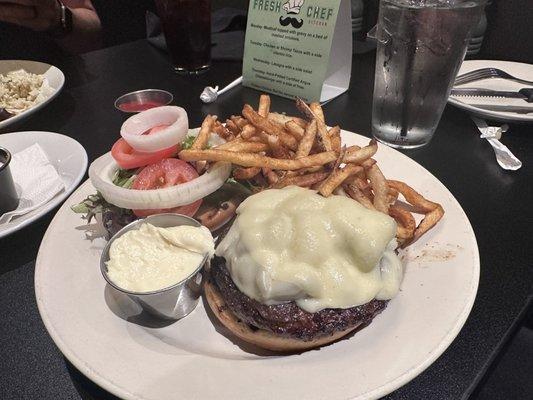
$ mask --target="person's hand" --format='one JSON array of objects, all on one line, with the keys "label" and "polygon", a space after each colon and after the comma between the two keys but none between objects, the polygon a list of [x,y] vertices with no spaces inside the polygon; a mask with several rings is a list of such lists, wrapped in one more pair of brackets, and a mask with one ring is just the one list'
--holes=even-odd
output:
[{"label": "person's hand", "polygon": [[0,21],[19,25],[37,31],[45,31],[52,30],[60,24],[61,9],[57,0],[0,0]]}]

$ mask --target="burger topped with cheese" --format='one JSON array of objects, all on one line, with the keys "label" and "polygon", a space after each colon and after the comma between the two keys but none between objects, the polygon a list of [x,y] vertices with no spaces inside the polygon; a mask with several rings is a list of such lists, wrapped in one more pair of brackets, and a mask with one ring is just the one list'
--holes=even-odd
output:
[{"label": "burger topped with cheese", "polygon": [[206,297],[214,313],[224,325],[240,338],[257,346],[276,351],[299,351],[327,344],[336,340],[356,329],[368,325],[386,306],[388,301],[397,294],[403,277],[403,266],[396,253],[396,221],[387,215],[368,209],[349,198],[342,196],[323,197],[309,189],[292,186],[282,189],[269,189],[249,197],[239,206],[234,223],[218,246],[209,271],[210,278],[205,287]]}]

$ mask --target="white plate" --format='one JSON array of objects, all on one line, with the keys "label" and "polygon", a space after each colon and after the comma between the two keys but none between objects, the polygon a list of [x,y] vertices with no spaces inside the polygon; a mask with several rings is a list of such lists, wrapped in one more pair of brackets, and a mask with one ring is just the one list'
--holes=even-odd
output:
[{"label": "white plate", "polygon": [[61,203],[64,199],[70,195],[80,182],[84,175],[87,168],[87,155],[84,148],[75,140],[71,138],[57,133],[36,131],[29,131],[25,132],[19,132],[0,134],[0,146],[5,147],[13,154],[26,148],[36,143],[40,145],[57,171],[64,183],[65,189],[48,202],[36,209],[24,215],[15,218],[9,223],[0,225],[0,238],[8,235],[26,226],[41,217]]},{"label": "white plate", "polygon": [[[381,145],[377,158],[386,176],[408,181],[424,195],[443,204],[446,214],[442,222],[408,250],[406,255],[407,269],[401,292],[375,320],[372,324],[352,337],[321,349],[290,356],[268,356],[247,352],[221,333],[223,329],[212,324],[201,302],[192,314],[182,320],[166,326],[147,323],[136,315],[140,312],[131,301],[107,287],[99,269],[99,258],[105,242],[101,239],[87,240],[83,220],[68,209],[94,191],[89,181],[82,185],[61,208],[50,225],[42,242],[36,263],[35,284],[37,302],[41,316],[49,333],[64,355],[83,373],[99,385],[121,398],[150,400],[163,399],[307,399],[371,399],[380,397],[405,384],[423,371],[448,347],[462,327],[471,309],[477,290],[479,275],[479,258],[476,240],[471,226],[465,214],[450,192],[424,168],[395,150]],[[342,132],[345,144],[366,144],[368,139],[350,132]]]},{"label": "white plate", "polygon": [[[497,98],[493,99],[479,98],[470,98],[454,96],[450,96],[448,102],[455,106],[478,116],[488,118],[499,121],[514,122],[533,122],[533,113],[525,114],[520,114],[508,112],[491,111],[472,106],[471,104],[476,104],[515,105],[531,107],[533,111],[533,104],[520,99],[513,99]],[[533,81],[533,65],[515,62],[488,60],[468,60],[463,62],[458,75],[481,68],[492,67],[500,69],[518,78]],[[517,91],[522,88],[527,87],[533,87],[533,85],[527,85],[508,80],[497,78],[490,78],[458,86],[458,88],[466,88],[471,87],[507,91]]]},{"label": "white plate", "polygon": [[25,60],[0,60],[0,74],[6,74],[6,73],[14,70],[23,69],[29,72],[37,74],[44,74],[44,77],[47,79],[50,86],[54,91],[46,100],[12,117],[0,122],[0,129],[4,128],[27,117],[42,108],[56,97],[64,86],[65,81],[65,77],[62,71],[57,67],[44,63]]}]

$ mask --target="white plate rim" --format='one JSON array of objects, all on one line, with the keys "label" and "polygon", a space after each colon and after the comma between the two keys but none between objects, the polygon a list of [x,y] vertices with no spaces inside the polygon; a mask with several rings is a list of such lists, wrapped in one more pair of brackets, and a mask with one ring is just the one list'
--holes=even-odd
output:
[{"label": "white plate rim", "polygon": [[83,146],[76,140],[68,136],[57,133],[45,131],[22,131],[20,132],[13,132],[0,134],[0,138],[10,135],[30,135],[36,133],[57,136],[61,137],[64,140],[69,141],[80,149],[83,157],[82,166],[75,177],[71,185],[62,192],[49,201],[38,208],[39,212],[23,221],[22,222],[0,232],[0,239],[9,235],[29,225],[45,215],[72,194],[71,193],[77,188],[86,172],[88,164],[88,156]]},{"label": "white plate rim", "polygon": [[[425,168],[407,156],[389,147],[399,157],[416,164],[427,174],[431,176],[448,194],[451,200],[468,223],[473,241],[472,278],[470,290],[462,310],[453,327],[449,329],[447,334],[426,358],[423,362],[398,377],[356,397],[348,397],[345,399],[355,399],[359,400],[380,398],[394,391],[412,380],[430,366],[449,346],[457,336],[467,320],[476,298],[480,273],[480,259],[478,246],[474,231],[467,216],[457,200],[439,180]],[[39,267],[42,261],[39,250],[35,268],[35,287],[38,309],[45,326],[53,340],[60,350],[71,363],[88,378],[104,389],[117,396],[124,399],[145,400],[144,396],[139,396],[107,379],[89,366],[71,350],[63,340],[59,332],[57,332],[48,317],[46,307],[42,298],[39,294],[41,289],[39,272],[43,269]],[[41,243],[41,247],[45,246],[51,230],[47,230]],[[86,181],[73,194],[83,190],[90,182]],[[368,139],[355,133],[343,130],[344,134],[351,134]],[[50,224],[52,227],[61,210],[60,209]]]},{"label": "white plate rim", "polygon": [[[523,114],[495,111],[485,110],[460,101],[458,97],[450,96],[448,100],[448,103],[458,108],[469,112],[475,115],[498,121],[507,122],[533,122],[533,113],[523,115]],[[471,65],[473,69],[490,66],[501,69],[507,72],[510,67],[515,66],[519,66],[531,69],[531,76],[533,81],[533,64],[522,63],[510,61],[492,60],[465,60],[461,66],[458,75],[463,73],[465,67],[470,70]]]},{"label": "white plate rim", "polygon": [[55,88],[53,93],[41,103],[37,104],[18,114],[5,120],[0,122],[0,129],[5,128],[35,113],[44,107],[59,95],[64,86],[65,82],[65,76],[62,70],[55,66],[45,63],[36,61],[24,60],[0,60],[0,62],[18,62],[40,64],[49,67],[45,73],[55,73],[59,77],[60,83],[59,87]]}]

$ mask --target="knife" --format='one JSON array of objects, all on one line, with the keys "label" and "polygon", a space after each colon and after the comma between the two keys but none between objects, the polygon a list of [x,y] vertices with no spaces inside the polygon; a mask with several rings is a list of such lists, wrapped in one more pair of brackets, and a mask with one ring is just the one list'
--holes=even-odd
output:
[{"label": "knife", "polygon": [[490,111],[503,112],[508,112],[520,114],[533,114],[533,107],[510,106],[504,105],[499,105],[477,104],[472,104],[468,103],[467,105],[481,109]]},{"label": "knife", "polygon": [[512,91],[505,91],[493,90],[481,88],[454,88],[450,91],[452,96],[482,97],[496,97],[513,98],[517,98],[522,99],[529,103],[533,103],[533,88],[523,88],[516,92]]}]

